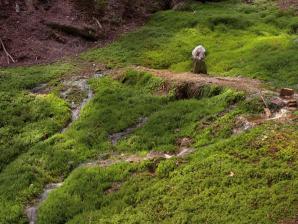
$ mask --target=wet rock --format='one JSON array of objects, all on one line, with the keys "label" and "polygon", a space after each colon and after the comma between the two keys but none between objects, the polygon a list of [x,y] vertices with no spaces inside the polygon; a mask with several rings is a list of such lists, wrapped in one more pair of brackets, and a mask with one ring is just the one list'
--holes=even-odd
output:
[{"label": "wet rock", "polygon": [[47,199],[50,192],[56,189],[61,187],[64,184],[62,183],[53,183],[49,184],[45,187],[43,192],[39,197],[35,204],[31,206],[26,209],[26,214],[28,218],[29,222],[29,224],[36,224],[37,222],[37,214],[38,208],[42,202],[46,200]]},{"label": "wet rock", "polygon": [[294,95],[294,90],[289,88],[284,88],[282,89],[281,89],[280,93],[280,97],[287,98],[292,98]]},{"label": "wet rock", "polygon": [[115,133],[110,135],[109,138],[112,144],[112,145],[116,145],[118,142],[120,140],[124,138],[130,134],[137,129],[143,126],[144,126],[148,119],[147,117],[141,117],[135,125],[129,128],[128,128],[121,132]]},{"label": "wet rock", "polygon": [[98,70],[99,71],[96,71],[94,76],[96,77],[94,78],[100,78],[105,76],[104,72],[103,74],[102,71]]},{"label": "wet rock", "polygon": [[272,117],[273,118],[267,119],[270,120],[285,120],[289,118],[290,114],[289,110],[285,108],[282,108],[281,110],[275,113]]},{"label": "wet rock", "polygon": [[31,92],[35,94],[46,94],[50,92],[50,87],[49,89],[48,84],[44,83],[43,83],[41,84],[40,84],[32,89]]},{"label": "wet rock", "polygon": [[239,134],[248,130],[254,127],[255,125],[254,123],[250,122],[244,117],[241,116],[237,118],[235,124],[235,128],[233,129],[233,133],[235,134]]},{"label": "wet rock", "polygon": [[187,147],[183,147],[179,150],[181,151],[177,154],[177,157],[179,157],[183,158],[190,154],[194,152],[196,150],[193,148]]},{"label": "wet rock", "polygon": [[146,157],[146,159],[150,160],[162,158],[167,159],[174,157],[172,155],[166,154],[162,152],[154,151],[152,151],[148,153]]},{"label": "wet rock", "polygon": [[187,147],[191,145],[192,143],[192,139],[188,137],[183,137],[185,138],[181,138],[177,140],[177,144],[181,147]]}]

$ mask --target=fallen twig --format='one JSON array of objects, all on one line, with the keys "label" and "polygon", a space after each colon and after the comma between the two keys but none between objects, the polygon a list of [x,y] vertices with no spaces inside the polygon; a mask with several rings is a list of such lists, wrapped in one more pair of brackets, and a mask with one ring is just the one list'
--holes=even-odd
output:
[{"label": "fallen twig", "polygon": [[262,93],[260,93],[260,96],[266,108],[268,108],[268,106],[263,96],[262,97]]},{"label": "fallen twig", "polygon": [[100,29],[103,30],[103,27],[97,18],[93,17],[93,18],[97,24]]},{"label": "fallen twig", "polygon": [[268,105],[265,100],[262,94],[262,92],[260,92],[260,96],[265,106],[264,110],[267,118],[269,118],[273,115],[272,114],[268,106]]},{"label": "fallen twig", "polygon": [[15,62],[14,58],[10,55],[6,49],[6,48],[1,38],[0,37],[0,42],[2,46],[2,48],[4,51],[6,55],[8,60],[7,59],[9,65],[9,58],[14,64]]}]

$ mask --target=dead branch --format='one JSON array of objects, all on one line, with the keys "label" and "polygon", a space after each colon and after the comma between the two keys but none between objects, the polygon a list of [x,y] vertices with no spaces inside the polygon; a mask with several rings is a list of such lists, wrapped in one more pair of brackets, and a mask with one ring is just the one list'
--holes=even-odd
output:
[{"label": "dead branch", "polygon": [[262,93],[260,93],[260,96],[266,108],[268,108],[268,106],[263,96],[262,97]]},{"label": "dead branch", "polygon": [[74,36],[78,36],[88,40],[94,41],[98,40],[98,35],[97,37],[96,31],[93,27],[81,26],[77,26],[69,24],[62,23],[56,22],[45,22],[45,25],[55,30],[57,30]]},{"label": "dead branch", "polygon": [[103,27],[97,18],[93,17],[93,18],[97,24],[100,29],[103,30]]},{"label": "dead branch", "polygon": [[10,55],[6,49],[6,48],[1,38],[0,37],[0,41],[2,48],[4,51],[7,57],[8,65],[9,63],[9,58],[14,64],[15,62],[14,58]]},{"label": "dead branch", "polygon": [[265,106],[264,111],[267,118],[269,118],[273,115],[272,114],[268,106],[268,105],[265,100],[262,94],[262,92],[260,92],[260,96]]}]

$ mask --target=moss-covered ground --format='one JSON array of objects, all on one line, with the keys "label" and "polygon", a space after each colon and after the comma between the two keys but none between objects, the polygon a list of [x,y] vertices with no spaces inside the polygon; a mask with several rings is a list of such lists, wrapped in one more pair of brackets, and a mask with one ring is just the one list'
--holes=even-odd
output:
[{"label": "moss-covered ground", "polygon": [[[245,76],[265,80],[269,86],[276,87],[286,86],[298,89],[298,66],[297,17],[291,12],[280,12],[271,1],[258,1],[251,5],[233,1],[201,4],[191,1],[179,11],[172,10],[156,13],[144,27],[123,37],[118,41],[104,48],[92,50],[81,55],[79,60],[49,65],[17,68],[0,69],[0,224],[27,224],[25,210],[43,191],[44,185],[65,181],[62,187],[52,192],[47,200],[42,203],[38,211],[38,224],[117,223],[278,223],[285,220],[294,220],[298,213],[298,119],[285,122],[267,121],[249,130],[238,133],[233,132],[239,116],[251,116],[260,114],[263,106],[259,99],[228,88],[204,85],[199,96],[179,99],[175,96],[176,85],[164,91],[165,81],[148,73],[128,70],[119,75],[90,79],[89,83],[94,93],[92,100],[84,107],[79,118],[64,133],[60,132],[68,123],[71,117],[70,104],[60,97],[61,81],[77,72],[80,61],[99,63],[112,67],[123,67],[127,65],[141,65],[154,68],[165,68],[174,71],[189,71],[191,67],[190,51],[196,44],[203,44],[208,50],[207,61],[209,73],[226,76]],[[179,140],[186,137],[191,140],[195,152],[185,158],[158,159],[136,163],[121,162],[107,167],[79,167],[83,163],[90,160],[99,160],[109,154],[134,154],[143,155],[151,151],[173,153],[179,151]],[[135,125],[142,116],[148,118],[146,123],[114,145],[110,142],[109,135],[122,131]],[[49,91],[43,94],[31,93],[32,88],[47,83]]]},{"label": "moss-covered ground", "polygon": [[182,11],[168,11],[156,13],[144,27],[127,35],[108,47],[87,52],[82,57],[87,60],[104,62],[112,67],[127,64],[133,64],[156,68],[169,69],[173,71],[189,71],[191,67],[191,50],[200,43],[207,49],[207,59],[208,73],[213,74],[235,76],[245,76],[264,80],[278,87],[289,86],[297,89],[298,78],[297,74],[298,66],[298,49],[297,30],[298,16],[293,16],[293,12],[282,12],[275,7],[275,1],[262,1],[258,0],[253,4],[242,4],[237,1],[227,1],[203,4],[191,3],[182,8]]}]

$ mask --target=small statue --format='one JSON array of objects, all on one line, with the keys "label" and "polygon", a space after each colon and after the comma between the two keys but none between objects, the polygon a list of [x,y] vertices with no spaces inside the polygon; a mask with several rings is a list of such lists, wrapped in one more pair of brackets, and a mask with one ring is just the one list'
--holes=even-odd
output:
[{"label": "small statue", "polygon": [[207,74],[207,67],[205,61],[204,62],[206,50],[202,45],[198,45],[192,52],[193,64],[193,72],[197,74]]}]

